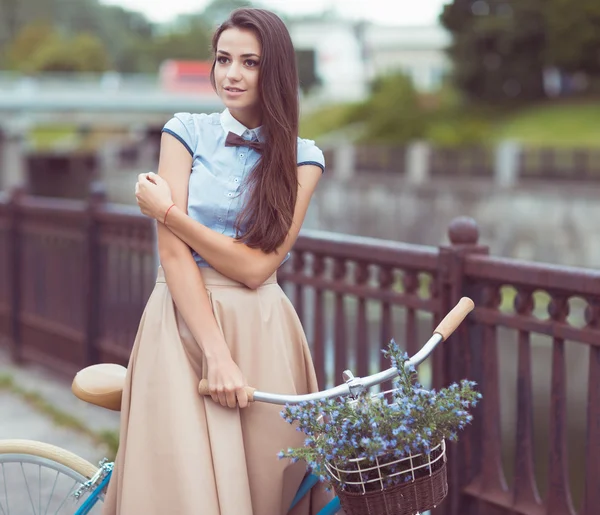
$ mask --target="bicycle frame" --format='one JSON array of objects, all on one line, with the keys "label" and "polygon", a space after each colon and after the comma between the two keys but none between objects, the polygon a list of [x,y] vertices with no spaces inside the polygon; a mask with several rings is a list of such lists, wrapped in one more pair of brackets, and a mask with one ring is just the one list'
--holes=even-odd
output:
[{"label": "bicycle frame", "polygon": [[[290,507],[290,511],[319,481],[319,478],[313,474],[308,474],[301,484],[297,493]],[[335,515],[341,508],[341,504],[339,498],[335,497],[323,508],[316,515]]]},{"label": "bicycle frame", "polygon": [[105,489],[109,482],[112,475],[112,470],[110,470],[98,485],[94,489],[87,499],[77,511],[74,515],[87,515],[96,504],[101,493]]},{"label": "bicycle frame", "polygon": [[[93,491],[79,509],[73,515],[88,515],[91,510],[96,504],[101,493],[107,487],[112,475],[112,471],[110,471]],[[308,474],[301,484],[297,493],[290,507],[290,511],[319,481],[318,477],[313,474]],[[339,511],[341,507],[339,499],[335,496],[323,509],[319,511],[317,515],[333,515]]]}]

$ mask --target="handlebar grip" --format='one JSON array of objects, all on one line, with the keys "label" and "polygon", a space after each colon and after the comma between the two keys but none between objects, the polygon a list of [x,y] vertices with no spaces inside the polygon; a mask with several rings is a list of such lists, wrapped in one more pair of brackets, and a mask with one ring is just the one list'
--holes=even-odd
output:
[{"label": "handlebar grip", "polygon": [[444,318],[433,332],[441,335],[444,341],[452,334],[464,319],[475,307],[474,303],[469,297],[463,297],[457,304]]},{"label": "handlebar grip", "polygon": [[[208,381],[206,379],[202,379],[199,384],[198,390],[200,394],[204,396],[210,396]],[[254,393],[257,389],[247,386],[246,385],[245,389],[248,396],[248,402],[254,402]]]}]

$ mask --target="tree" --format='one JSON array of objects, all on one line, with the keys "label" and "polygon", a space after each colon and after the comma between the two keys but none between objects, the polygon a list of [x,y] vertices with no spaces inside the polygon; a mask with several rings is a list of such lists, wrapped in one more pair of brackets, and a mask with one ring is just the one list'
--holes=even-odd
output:
[{"label": "tree", "polygon": [[490,103],[525,102],[544,98],[543,76],[546,36],[543,9],[546,0],[521,0],[514,2],[507,0],[456,0],[445,7],[440,19],[453,36],[453,43],[448,51],[454,63],[454,81],[470,101]]},{"label": "tree", "polygon": [[365,139],[377,142],[387,142],[408,141],[423,138],[427,126],[419,100],[418,95],[410,78],[402,74],[379,77],[374,83],[371,97],[365,102],[356,107],[349,117],[347,122],[364,122],[364,129]]},{"label": "tree", "polygon": [[98,22],[99,28],[97,34],[104,44],[111,61],[116,70],[127,73],[138,72],[155,72],[157,68],[155,63],[151,56],[151,48],[154,44],[156,28],[141,14],[129,11],[118,6],[102,6]]},{"label": "tree", "polygon": [[[102,5],[96,0],[0,0],[0,53],[7,54],[7,47],[12,47],[17,36],[25,27],[42,22],[54,28],[67,37],[74,37],[83,32],[93,35],[104,45],[109,61],[116,66],[126,62],[130,67],[121,71],[139,71],[137,55],[126,55],[133,49],[144,49],[153,44],[155,28],[142,14],[128,11],[120,7]],[[145,54],[141,52],[139,61],[146,62]],[[23,68],[12,63],[5,63],[5,67],[11,64],[13,68]],[[157,66],[153,66],[150,71],[155,71]],[[1,47],[4,42],[5,48]]]},{"label": "tree", "polygon": [[88,32],[99,35],[102,22],[102,15],[106,12],[99,4],[97,0],[50,0],[50,4],[54,4],[53,14],[52,18],[55,24],[70,34],[77,34],[83,32]]},{"label": "tree", "polygon": [[547,37],[546,60],[548,64],[556,67],[566,72],[583,72],[593,75],[600,75],[600,2],[596,0],[579,0],[575,2],[568,0],[549,0],[545,6],[544,13],[547,30]]},{"label": "tree", "polygon": [[38,49],[32,55],[27,63],[23,65],[22,70],[33,73],[40,72],[74,72],[79,71],[79,62],[72,46],[67,43],[63,38],[56,36]]},{"label": "tree", "polygon": [[455,0],[444,8],[441,20],[445,27],[452,32],[453,42],[449,52],[454,62],[456,85],[472,100],[490,103],[537,100],[544,97],[543,76],[545,68],[552,67],[566,74],[583,73],[589,77],[600,75],[600,2],[595,0],[496,0]]},{"label": "tree", "polygon": [[69,42],[77,64],[77,71],[84,72],[103,72],[110,69],[110,62],[105,47],[99,38],[90,33],[83,32],[79,34]]},{"label": "tree", "polygon": [[15,38],[19,29],[20,7],[20,0],[0,0],[0,44]]},{"label": "tree", "polygon": [[102,43],[97,37],[89,33],[80,33],[73,37],[66,37],[50,25],[42,23],[36,23],[23,28],[9,49],[8,53],[9,61],[13,69],[28,73],[45,72],[103,72],[109,68],[109,59]]},{"label": "tree", "polygon": [[[214,0],[202,11],[194,15],[182,16],[177,23],[166,26],[158,26],[148,21],[142,14],[129,11],[118,6],[103,5],[97,0],[0,0],[0,66],[8,66],[14,69],[30,69],[38,66],[65,69],[82,69],[82,64],[70,49],[64,56],[60,55],[61,42],[52,41],[52,45],[41,53],[35,65],[23,62],[23,53],[30,55],[29,51],[19,50],[12,60],[7,57],[7,50],[22,47],[25,43],[14,41],[25,28],[42,22],[56,30],[67,39],[76,37],[83,32],[97,39],[93,44],[88,42],[88,50],[95,55],[93,68],[101,69],[105,60],[99,53],[105,53],[106,60],[117,71],[129,73],[141,72],[156,73],[162,61],[169,58],[182,59],[205,59],[210,56],[209,45],[216,24],[222,22],[234,8],[251,5],[247,0]],[[29,33],[26,38],[34,42],[41,38]],[[100,52],[98,42],[105,50]]]},{"label": "tree", "polygon": [[226,20],[230,13],[234,10],[243,7],[251,7],[253,2],[246,0],[212,0],[204,9],[201,14],[204,19],[208,24],[212,28]]},{"label": "tree", "polygon": [[38,22],[23,27],[16,35],[12,43],[8,47],[6,52],[8,68],[17,70],[26,71],[34,54],[46,45],[51,43],[57,36],[56,32],[53,26],[48,23]]},{"label": "tree", "polygon": [[158,64],[167,59],[179,59],[202,60],[210,58],[210,44],[212,32],[203,16],[190,16],[182,23],[177,26],[177,30],[166,33],[159,36],[154,41],[152,53]]}]

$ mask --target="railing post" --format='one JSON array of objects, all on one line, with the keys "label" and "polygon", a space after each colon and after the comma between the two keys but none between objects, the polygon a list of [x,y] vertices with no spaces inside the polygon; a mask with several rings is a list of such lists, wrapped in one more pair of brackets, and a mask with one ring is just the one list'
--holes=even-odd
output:
[{"label": "railing post", "polygon": [[414,185],[421,185],[426,183],[429,179],[430,171],[431,148],[430,144],[424,141],[414,141],[408,145],[406,153],[406,173],[405,175],[408,183]]},{"label": "railing post", "polygon": [[520,165],[520,158],[522,150],[518,142],[511,140],[506,140],[499,143],[496,149],[494,167],[494,183],[499,187],[509,189],[515,187],[519,181]]},{"label": "railing post", "polygon": [[[438,276],[438,289],[440,296],[441,316],[447,313],[464,295],[472,298],[477,306],[480,301],[480,288],[468,280],[464,273],[465,257],[470,254],[489,254],[488,246],[479,245],[479,229],[474,219],[467,217],[457,217],[450,223],[448,233],[450,244],[441,246]],[[478,345],[481,340],[480,328],[466,320],[444,344],[443,353],[442,375],[436,379],[436,388],[463,379],[479,381],[479,349]],[[474,468],[475,461],[473,457],[479,446],[479,433],[476,423],[460,434],[458,443],[449,447],[448,473],[449,493],[444,514],[453,515],[470,515],[472,508],[466,505],[461,495],[461,491],[471,480],[476,472]]]},{"label": "railing post", "polygon": [[19,188],[27,182],[26,161],[25,138],[26,127],[21,123],[15,122],[8,126],[4,126],[0,132],[0,169],[2,172],[0,175],[0,189],[11,191],[15,188]]},{"label": "railing post", "polygon": [[356,168],[356,149],[353,143],[349,142],[341,142],[334,147],[334,174],[335,178],[344,181],[352,180],[355,174]]},{"label": "railing post", "polygon": [[22,362],[21,343],[21,327],[20,323],[21,307],[22,261],[21,223],[20,219],[19,205],[25,193],[24,187],[17,187],[12,190],[9,206],[9,240],[10,244],[9,255],[10,284],[11,298],[10,323],[11,357],[16,364]]},{"label": "railing post", "polygon": [[100,222],[97,216],[106,203],[106,195],[103,184],[97,180],[91,183],[87,212],[86,240],[85,281],[82,300],[86,306],[86,321],[85,366],[97,363],[97,340],[99,332],[100,284],[101,279],[100,254],[101,250],[100,241]]}]

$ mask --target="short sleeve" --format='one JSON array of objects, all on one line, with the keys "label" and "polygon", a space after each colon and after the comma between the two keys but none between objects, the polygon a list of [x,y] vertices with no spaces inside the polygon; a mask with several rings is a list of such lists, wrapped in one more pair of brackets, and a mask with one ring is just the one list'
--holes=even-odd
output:
[{"label": "short sleeve", "polygon": [[323,172],[325,171],[325,161],[323,152],[317,147],[314,141],[306,139],[299,138],[298,143],[297,162],[298,166],[305,165],[314,165],[320,167]]},{"label": "short sleeve", "polygon": [[165,132],[171,135],[181,142],[193,157],[196,146],[195,129],[193,117],[190,113],[177,113],[163,127],[162,132]]}]

